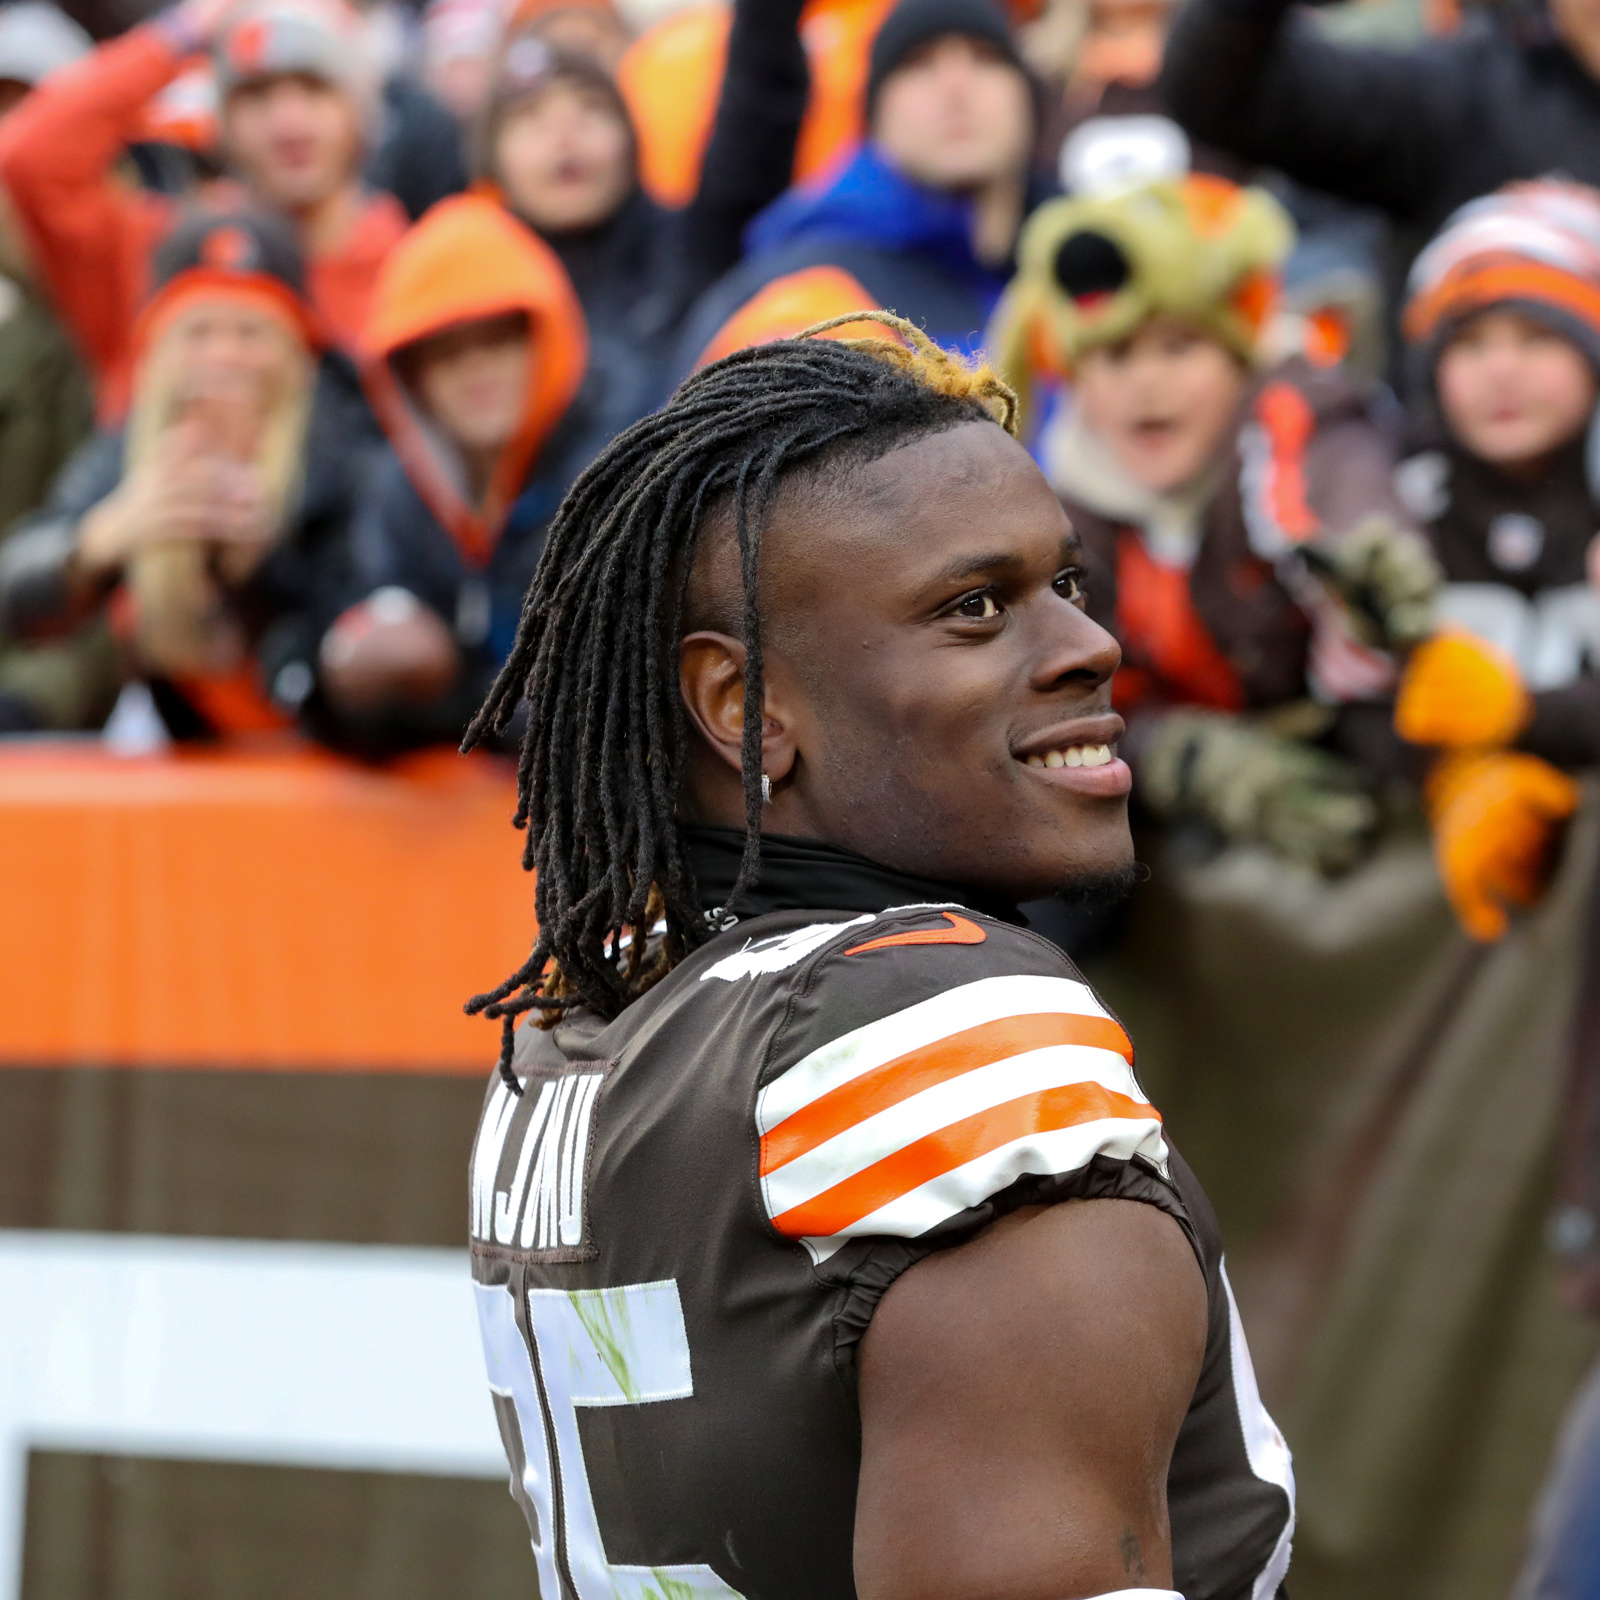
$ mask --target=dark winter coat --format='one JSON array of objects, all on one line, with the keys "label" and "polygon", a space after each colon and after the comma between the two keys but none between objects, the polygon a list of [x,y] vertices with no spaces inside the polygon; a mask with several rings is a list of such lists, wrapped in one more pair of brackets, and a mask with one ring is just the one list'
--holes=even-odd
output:
[{"label": "dark winter coat", "polygon": [[1337,45],[1323,35],[1312,17],[1291,9],[1290,0],[1189,0],[1174,26],[1166,51],[1161,88],[1173,115],[1193,134],[1332,194],[1377,207],[1423,242],[1457,206],[1515,180],[1556,173],[1600,185],[1600,85],[1545,25],[1514,30],[1474,18],[1459,34],[1398,51]]},{"label": "dark winter coat", "polygon": [[[348,361],[340,354],[324,356],[314,391],[300,494],[289,530],[242,586],[230,592],[229,601],[255,645],[261,689],[289,715],[314,683],[310,661],[322,628],[347,586],[347,539],[352,513],[381,437]],[[0,630],[17,641],[61,636],[86,620],[82,599],[69,579],[79,521],[117,488],[122,477],[124,440],[120,431],[104,431],[90,438],[63,468],[41,510],[19,524],[0,551]],[[191,699],[172,685],[156,682],[151,686],[170,731],[178,738],[205,737],[220,732]]]},{"label": "dark winter coat", "polygon": [[562,260],[577,291],[589,329],[589,364],[603,436],[614,434],[664,401],[678,377],[673,361],[686,316],[703,291],[739,260],[745,224],[788,187],[809,89],[809,70],[798,32],[800,0],[763,0],[735,5],[724,83],[696,197],[681,210],[660,206],[638,187],[604,224],[580,233],[540,234]]},{"label": "dark winter coat", "polygon": [[421,86],[402,74],[385,81],[382,99],[382,131],[366,169],[366,180],[373,188],[385,190],[396,197],[414,222],[433,204],[466,188],[468,177],[460,129],[451,114]]},{"label": "dark winter coat", "polygon": [[473,563],[422,498],[392,445],[384,449],[371,472],[351,529],[344,601],[352,604],[390,586],[408,591],[450,624],[463,662],[454,690],[435,703],[392,707],[370,714],[335,713],[319,692],[303,708],[307,729],[324,742],[370,759],[412,748],[459,741],[470,718],[482,702],[514,640],[522,604],[542,552],[548,525],[568,486],[594,450],[594,418],[581,397],[540,453],[525,489],[512,506],[483,565]]},{"label": "dark winter coat", "polygon": [[1543,478],[1517,481],[1451,445],[1419,450],[1402,463],[1396,479],[1413,508],[1424,520],[1447,579],[1440,603],[1441,614],[1500,645],[1517,660],[1533,699],[1533,718],[1518,741],[1519,747],[1566,769],[1600,766],[1600,596],[1587,580],[1587,552],[1600,527],[1600,501],[1590,484],[1583,437],[1563,450]]}]

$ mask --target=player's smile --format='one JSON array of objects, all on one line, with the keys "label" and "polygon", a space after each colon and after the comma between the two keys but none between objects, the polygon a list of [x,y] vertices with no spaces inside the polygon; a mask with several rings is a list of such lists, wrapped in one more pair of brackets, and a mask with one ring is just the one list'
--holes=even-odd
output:
[{"label": "player's smile", "polygon": [[1125,728],[1122,719],[1113,712],[1104,715],[1057,724],[1029,737],[1013,749],[1013,758],[1046,782],[1089,795],[1113,798],[1128,795],[1131,787],[1131,771],[1116,753],[1116,746]]}]

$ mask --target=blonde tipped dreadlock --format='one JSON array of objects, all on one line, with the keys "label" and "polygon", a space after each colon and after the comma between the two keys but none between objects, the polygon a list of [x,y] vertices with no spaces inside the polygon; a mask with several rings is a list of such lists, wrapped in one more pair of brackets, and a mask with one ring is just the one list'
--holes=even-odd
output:
[{"label": "blonde tipped dreadlock", "polygon": [[884,326],[910,342],[911,347],[879,338],[863,338],[831,341],[864,353],[906,372],[935,392],[956,399],[972,400],[984,407],[1014,438],[1020,436],[1018,395],[987,362],[974,367],[934,342],[920,327],[892,312],[872,310],[844,314],[813,325],[794,335],[798,339],[814,338],[836,328],[866,321]]},{"label": "blonde tipped dreadlock", "polygon": [[[697,541],[710,508],[732,502],[742,583],[741,634],[746,653],[742,771],[746,813],[745,852],[729,904],[756,878],[760,866],[762,633],[757,601],[761,538],[780,484],[798,472],[849,470],[924,436],[980,420],[1015,431],[1015,397],[987,366],[973,368],[940,349],[912,324],[887,312],[861,311],[820,324],[800,336],[737,352],[692,374],[664,407],[615,438],[577,479],[551,524],[510,654],[463,747],[507,726],[525,700],[528,722],[519,757],[517,825],[527,828],[523,865],[536,871],[537,940],[522,967],[466,1008],[502,1021],[501,1075],[521,1092],[511,1065],[515,1019],[534,1010],[551,1025],[580,1004],[612,1018],[723,925],[721,911],[701,906],[679,833],[678,798],[688,751],[678,649]],[[837,325],[878,322],[906,342],[816,338]]]}]

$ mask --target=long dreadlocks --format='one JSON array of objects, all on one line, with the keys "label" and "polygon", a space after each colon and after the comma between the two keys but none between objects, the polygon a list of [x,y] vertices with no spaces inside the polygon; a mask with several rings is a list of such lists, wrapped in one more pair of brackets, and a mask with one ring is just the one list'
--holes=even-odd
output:
[{"label": "long dreadlocks", "polygon": [[[975,370],[933,345],[918,328],[885,312],[859,312],[818,325],[798,337],[737,352],[691,376],[664,407],[616,437],[577,480],[558,510],[523,608],[515,644],[462,747],[505,729],[525,699],[528,719],[519,758],[516,825],[527,829],[522,864],[536,872],[537,940],[522,967],[465,1009],[502,1019],[501,1075],[520,1092],[511,1064],[515,1018],[534,1009],[553,1019],[579,1004],[612,1018],[720,925],[700,906],[678,834],[676,808],[686,754],[677,651],[695,548],[710,509],[732,501],[742,582],[742,637],[746,651],[742,764],[747,839],[731,904],[758,873],[760,857],[762,657],[757,584],[762,531],[781,479],[797,469],[867,462],[914,438],[985,418],[1014,430],[1015,398],[987,367]],[[810,336],[863,320],[884,324],[902,339],[818,340]],[[665,938],[647,937],[664,920]]]}]

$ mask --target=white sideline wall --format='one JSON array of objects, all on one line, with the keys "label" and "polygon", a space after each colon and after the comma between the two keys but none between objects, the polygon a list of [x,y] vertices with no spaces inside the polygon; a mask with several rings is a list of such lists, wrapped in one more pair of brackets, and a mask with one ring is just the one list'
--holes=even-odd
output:
[{"label": "white sideline wall", "polygon": [[491,1478],[508,1472],[486,1383],[466,1250],[0,1230],[0,1600],[20,1600],[28,1451],[36,1449]]}]

